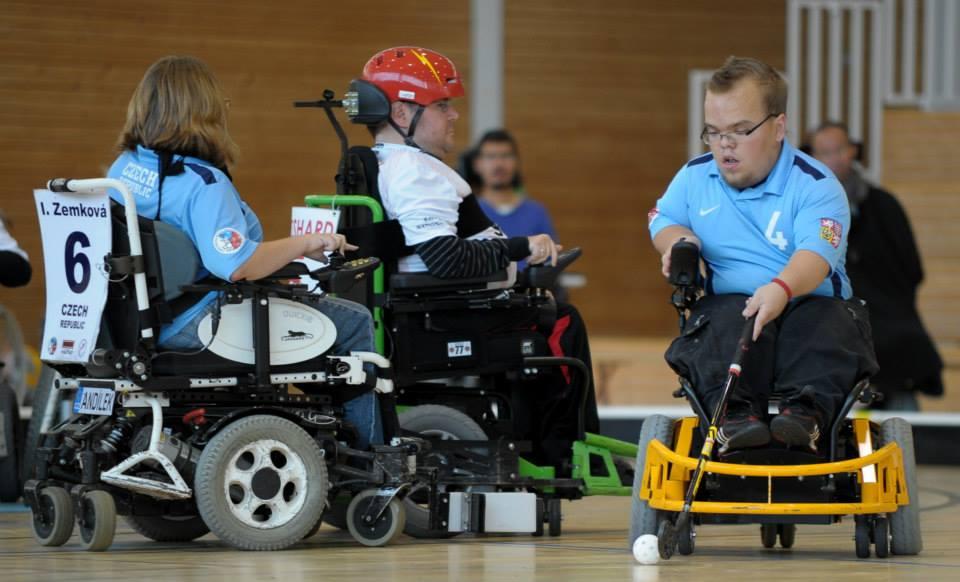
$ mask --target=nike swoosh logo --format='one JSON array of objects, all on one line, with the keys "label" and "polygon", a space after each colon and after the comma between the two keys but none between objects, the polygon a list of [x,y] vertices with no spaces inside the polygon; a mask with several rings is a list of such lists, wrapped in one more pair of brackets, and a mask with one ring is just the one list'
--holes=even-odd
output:
[{"label": "nike swoosh logo", "polygon": [[721,206],[719,205],[718,205],[708,209],[700,209],[699,211],[700,217],[705,216],[716,210]]}]

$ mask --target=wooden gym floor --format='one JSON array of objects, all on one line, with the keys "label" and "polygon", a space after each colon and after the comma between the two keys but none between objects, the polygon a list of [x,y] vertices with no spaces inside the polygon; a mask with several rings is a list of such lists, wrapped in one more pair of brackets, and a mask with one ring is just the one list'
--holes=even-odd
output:
[{"label": "wooden gym floor", "polygon": [[34,543],[29,524],[29,513],[15,512],[19,506],[0,505],[0,579],[4,582],[54,580],[64,582],[85,580],[116,581],[143,578],[151,580],[217,580],[350,581],[375,580],[379,582],[460,581],[519,582],[556,580],[621,581],[757,579],[842,580],[960,580],[960,468],[927,466],[920,468],[921,505],[925,548],[920,556],[857,559],[854,554],[852,518],[833,526],[799,526],[795,548],[764,550],[759,541],[759,526],[706,526],[698,530],[697,551],[691,556],[678,556],[654,566],[638,566],[624,546],[630,499],[597,497],[564,504],[564,534],[557,538],[534,538],[526,535],[492,536],[467,535],[444,541],[419,541],[402,535],[399,542],[385,548],[362,548],[345,533],[324,526],[316,536],[288,551],[269,553],[235,552],[210,535],[187,544],[164,544],[148,541],[121,524],[113,547],[103,554],[80,551],[76,536],[62,548],[44,548]]}]

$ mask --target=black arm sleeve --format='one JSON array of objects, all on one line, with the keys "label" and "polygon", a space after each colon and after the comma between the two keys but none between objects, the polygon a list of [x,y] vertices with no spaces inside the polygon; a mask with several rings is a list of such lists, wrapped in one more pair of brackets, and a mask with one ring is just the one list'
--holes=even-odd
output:
[{"label": "black arm sleeve", "polygon": [[430,274],[440,278],[469,278],[486,276],[506,268],[511,261],[522,259],[529,255],[528,240],[524,237],[515,237],[508,239],[466,240],[452,235],[436,237],[417,245],[416,252],[424,262]]},{"label": "black arm sleeve", "polygon": [[30,263],[20,255],[11,251],[0,251],[0,284],[5,286],[14,287],[26,285],[30,281],[32,274],[32,269]]}]

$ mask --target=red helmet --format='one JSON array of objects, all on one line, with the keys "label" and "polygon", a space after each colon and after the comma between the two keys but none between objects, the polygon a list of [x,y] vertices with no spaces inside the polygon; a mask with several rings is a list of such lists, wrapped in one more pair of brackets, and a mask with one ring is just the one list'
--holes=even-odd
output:
[{"label": "red helmet", "polygon": [[464,91],[460,76],[453,62],[443,55],[432,50],[416,47],[395,47],[381,51],[373,56],[364,66],[362,77],[383,91],[387,96],[390,102],[401,101],[411,102],[427,106],[439,100],[464,96]]}]

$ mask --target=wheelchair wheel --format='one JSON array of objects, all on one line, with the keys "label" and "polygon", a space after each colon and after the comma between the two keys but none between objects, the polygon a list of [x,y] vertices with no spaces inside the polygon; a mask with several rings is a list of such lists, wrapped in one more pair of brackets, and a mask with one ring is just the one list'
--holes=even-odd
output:
[{"label": "wheelchair wheel", "polygon": [[794,545],[796,536],[796,524],[780,524],[776,527],[779,535],[780,546],[785,549],[789,549]]},{"label": "wheelchair wheel", "polygon": [[34,537],[39,544],[43,546],[54,547],[61,546],[69,540],[72,534],[75,522],[73,502],[69,493],[64,488],[52,486],[43,488],[38,495],[39,499],[38,507],[33,508],[31,524]]},{"label": "wheelchair wheel", "polygon": [[[440,405],[420,405],[408,409],[399,415],[399,424],[403,429],[419,433],[425,437],[440,440],[465,440],[486,441],[488,437],[481,427],[469,416],[453,408]],[[430,529],[429,524],[429,513],[426,491],[413,491],[403,501],[407,513],[405,532],[412,537],[426,539],[449,538],[458,534],[442,530]]]},{"label": "wheelchair wheel", "polygon": [[17,435],[19,427],[19,408],[16,394],[11,386],[4,380],[0,385],[0,502],[13,502],[20,498],[21,492],[18,455],[19,445]]},{"label": "wheelchair wheel", "polygon": [[859,558],[870,558],[870,546],[871,542],[870,535],[870,526],[866,516],[858,515],[855,518],[855,536],[854,534],[856,556]]},{"label": "wheelchair wheel", "polygon": [[631,517],[628,541],[628,547],[632,550],[633,544],[638,537],[647,534],[658,535],[658,526],[661,519],[661,512],[649,506],[647,501],[640,499],[639,495],[642,487],[642,480],[646,464],[645,459],[648,446],[651,441],[656,439],[668,446],[672,445],[674,426],[673,420],[663,415],[652,415],[644,420],[638,441],[638,447],[632,489],[632,496]]},{"label": "wheelchair wheel", "polygon": [[694,527],[693,520],[692,518],[687,521],[685,527],[676,529],[677,551],[680,555],[689,555],[694,554],[696,533]]},{"label": "wheelchair wheel", "polygon": [[192,541],[205,535],[210,531],[206,524],[200,516],[131,515],[125,518],[126,523],[136,532],[149,539],[159,542],[185,542]]},{"label": "wheelchair wheel", "polygon": [[888,557],[889,551],[889,537],[888,520],[884,517],[878,517],[874,519],[873,528],[874,554],[878,558],[884,558]]},{"label": "wheelchair wheel", "polygon": [[346,531],[348,529],[347,525],[346,512],[352,498],[348,491],[340,491],[330,502],[323,514],[322,522],[326,523],[338,529]]},{"label": "wheelchair wheel", "polygon": [[548,532],[550,537],[557,537],[561,535],[562,531],[562,512],[561,499],[557,498],[554,498],[547,500],[546,505],[548,525]]},{"label": "wheelchair wheel", "polygon": [[898,508],[895,513],[890,514],[889,527],[891,536],[890,551],[898,555],[915,555],[920,553],[923,547],[919,511],[919,492],[912,427],[902,418],[889,418],[881,424],[880,446],[893,442],[897,443],[902,452],[904,468],[909,504]]},{"label": "wheelchair wheel", "polygon": [[761,542],[764,548],[770,549],[775,547],[777,539],[777,530],[778,526],[775,524],[761,524]]},{"label": "wheelchair wheel", "polygon": [[77,515],[82,548],[89,551],[103,551],[110,547],[114,539],[116,528],[116,506],[113,498],[108,492],[100,490],[92,490],[83,494],[80,501],[80,514]]},{"label": "wheelchair wheel", "polygon": [[403,532],[406,519],[406,513],[405,506],[396,498],[392,499],[379,519],[372,523],[365,520],[365,513],[378,493],[378,489],[368,489],[355,496],[350,503],[346,514],[348,530],[357,541],[364,545],[372,547],[386,546]]},{"label": "wheelchair wheel", "polygon": [[[32,413],[25,436],[21,464],[21,474],[24,481],[35,477],[36,449],[40,442],[42,425],[48,407],[58,408],[61,400],[60,392],[54,389],[54,383],[59,375],[52,367],[43,364],[33,397],[32,408]],[[58,419],[55,410],[52,417],[55,425]]]},{"label": "wheelchair wheel", "polygon": [[270,415],[259,414],[239,419],[221,430],[205,447],[197,465],[194,488],[199,512],[207,526],[222,540],[239,549],[252,550],[279,550],[299,542],[320,520],[328,490],[327,471],[320,448],[314,439],[301,428],[289,420]]}]

